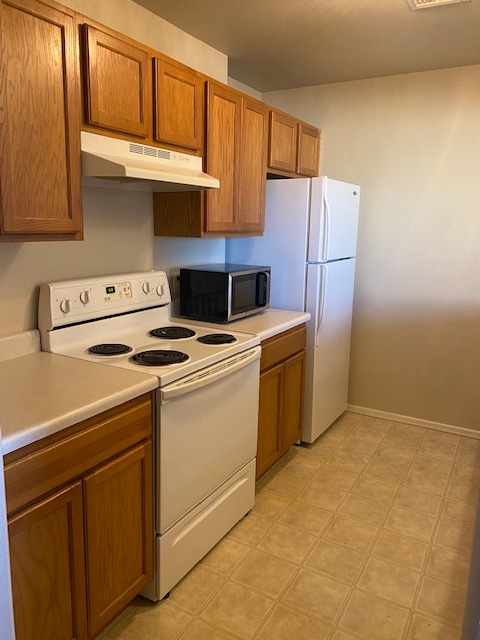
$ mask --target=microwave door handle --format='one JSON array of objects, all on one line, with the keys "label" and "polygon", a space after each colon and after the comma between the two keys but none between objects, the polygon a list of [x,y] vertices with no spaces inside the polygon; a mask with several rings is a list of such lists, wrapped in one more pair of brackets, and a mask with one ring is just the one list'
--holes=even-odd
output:
[{"label": "microwave door handle", "polygon": [[268,301],[269,281],[269,276],[268,272],[258,272],[256,278],[256,298],[255,303],[257,307],[262,307],[266,306]]}]

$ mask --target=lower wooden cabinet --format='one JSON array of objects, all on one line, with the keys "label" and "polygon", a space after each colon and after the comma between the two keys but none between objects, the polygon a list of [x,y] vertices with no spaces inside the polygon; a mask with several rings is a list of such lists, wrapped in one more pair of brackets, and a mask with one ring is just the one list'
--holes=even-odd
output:
[{"label": "lower wooden cabinet", "polygon": [[301,439],[303,423],[306,329],[304,324],[272,338],[262,343],[262,351],[260,384],[259,417],[257,449],[257,465],[256,478],[260,477],[284,454],[293,443]]},{"label": "lower wooden cabinet", "polygon": [[[153,577],[153,501],[152,424],[151,399],[147,396],[132,401],[48,438],[5,457],[5,472],[16,640],[84,640],[95,637],[133,598]],[[60,477],[66,480],[40,497],[34,495],[56,483]]]}]

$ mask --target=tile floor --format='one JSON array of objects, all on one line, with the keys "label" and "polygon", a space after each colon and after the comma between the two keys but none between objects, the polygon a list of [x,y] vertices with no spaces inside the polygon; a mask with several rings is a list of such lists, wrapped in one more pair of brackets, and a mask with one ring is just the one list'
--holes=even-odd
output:
[{"label": "tile floor", "polygon": [[139,597],[100,637],[107,640],[459,640],[466,591],[477,491],[480,481],[480,441],[413,426],[346,413],[314,445],[294,447],[258,482],[255,508],[173,589],[169,598],[155,605]]}]

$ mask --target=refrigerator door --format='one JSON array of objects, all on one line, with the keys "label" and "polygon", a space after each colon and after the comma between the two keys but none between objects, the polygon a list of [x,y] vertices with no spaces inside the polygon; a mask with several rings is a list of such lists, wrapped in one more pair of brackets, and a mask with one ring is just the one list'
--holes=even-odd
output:
[{"label": "refrigerator door", "polygon": [[280,179],[267,181],[266,198],[265,235],[260,237],[234,238],[226,239],[226,261],[241,264],[261,264],[271,266],[270,307],[293,310],[304,310],[305,298],[305,268],[308,232],[308,215],[310,196],[310,179]]},{"label": "refrigerator door", "polygon": [[310,229],[308,252],[308,261],[323,262],[352,257],[356,255],[358,220],[360,192],[359,186],[324,177],[312,179],[311,198]]},{"label": "refrigerator door", "polygon": [[307,324],[307,349],[304,428],[302,440],[311,443],[320,435],[346,410],[347,404],[350,350],[350,342],[355,266],[355,258],[324,264],[308,264],[307,269],[307,279],[306,310],[313,316]]}]

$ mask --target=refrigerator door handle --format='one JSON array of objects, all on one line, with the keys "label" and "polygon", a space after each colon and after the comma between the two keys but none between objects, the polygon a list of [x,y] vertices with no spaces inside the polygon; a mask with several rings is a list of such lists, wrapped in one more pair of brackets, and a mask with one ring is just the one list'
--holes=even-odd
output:
[{"label": "refrigerator door handle", "polygon": [[318,282],[317,295],[317,304],[316,323],[315,342],[315,346],[318,347],[319,343],[319,338],[320,330],[323,320],[325,307],[326,279],[326,266],[320,264],[320,270]]}]

